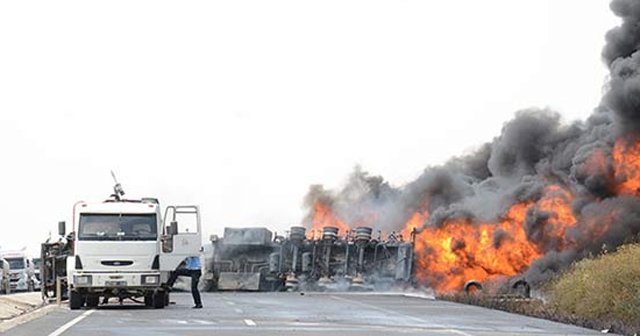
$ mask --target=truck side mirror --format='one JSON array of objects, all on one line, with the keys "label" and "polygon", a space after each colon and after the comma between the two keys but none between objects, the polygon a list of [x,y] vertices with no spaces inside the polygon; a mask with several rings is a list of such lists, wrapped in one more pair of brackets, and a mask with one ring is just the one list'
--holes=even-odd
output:
[{"label": "truck side mirror", "polygon": [[177,221],[172,221],[169,226],[169,230],[168,234],[170,235],[174,235],[178,234],[178,225]]},{"label": "truck side mirror", "polygon": [[59,236],[60,236],[64,237],[66,233],[66,225],[65,221],[59,221],[58,224],[58,232]]}]

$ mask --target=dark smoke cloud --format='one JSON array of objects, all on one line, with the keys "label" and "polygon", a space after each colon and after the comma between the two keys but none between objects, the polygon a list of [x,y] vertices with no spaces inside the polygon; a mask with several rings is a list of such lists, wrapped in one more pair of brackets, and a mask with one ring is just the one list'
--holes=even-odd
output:
[{"label": "dark smoke cloud", "polygon": [[611,65],[611,78],[609,84],[609,90],[604,99],[604,103],[613,111],[624,131],[637,131],[640,127],[640,54],[636,52],[629,57],[615,59]]},{"label": "dark smoke cloud", "polygon": [[618,27],[612,29],[605,35],[606,43],[602,53],[604,61],[607,65],[611,65],[616,59],[630,57],[636,50],[640,49],[640,25],[637,24],[640,22],[640,3],[635,0],[613,0],[610,5],[611,10],[622,19],[622,24]]},{"label": "dark smoke cloud", "polygon": [[[426,168],[417,179],[402,186],[392,186],[379,176],[371,176],[359,167],[354,170],[341,190],[329,191],[319,186],[312,186],[305,200],[310,215],[306,218],[307,226],[312,217],[314,202],[321,201],[332,209],[338,217],[349,223],[365,223],[370,226],[389,231],[402,229],[415,212],[429,214],[429,220],[423,225],[438,227],[450,219],[462,220],[470,225],[477,223],[490,223],[502,218],[512,205],[526,201],[536,204],[548,191],[550,185],[558,186],[573,196],[571,207],[578,222],[561,237],[551,238],[545,233],[551,220],[557,220],[557,214],[537,206],[530,206],[523,224],[527,237],[545,254],[528,268],[525,274],[526,279],[535,283],[549,278],[576,260],[598,253],[604,249],[613,250],[619,245],[637,238],[640,231],[640,197],[617,195],[612,154],[614,144],[621,136],[637,138],[640,133],[640,18],[640,0],[613,0],[610,5],[614,13],[622,18],[622,24],[608,32],[602,56],[611,73],[602,102],[587,120],[570,123],[563,122],[559,113],[546,109],[529,109],[516,112],[513,119],[504,124],[500,135],[488,143],[482,145],[473,153],[451,159],[442,166]],[[497,230],[491,243],[498,247],[508,236],[508,232]]]},{"label": "dark smoke cloud", "polygon": [[622,24],[609,31],[606,36],[607,43],[602,52],[603,58],[610,69],[611,80],[608,84],[608,91],[603,99],[603,105],[612,110],[620,127],[623,132],[636,131],[640,128],[640,81],[639,73],[640,65],[640,56],[637,52],[640,48],[640,2],[636,0],[613,0],[610,5],[613,12],[622,19]]}]

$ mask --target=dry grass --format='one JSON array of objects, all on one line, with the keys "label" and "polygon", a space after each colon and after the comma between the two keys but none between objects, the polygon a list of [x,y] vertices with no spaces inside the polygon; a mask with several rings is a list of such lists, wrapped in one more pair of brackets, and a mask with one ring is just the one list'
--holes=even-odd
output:
[{"label": "dry grass", "polygon": [[640,330],[640,244],[621,246],[617,252],[602,255],[592,259],[586,259],[576,263],[563,275],[547,286],[547,294],[551,304],[558,312],[588,320],[624,325],[636,330]]}]

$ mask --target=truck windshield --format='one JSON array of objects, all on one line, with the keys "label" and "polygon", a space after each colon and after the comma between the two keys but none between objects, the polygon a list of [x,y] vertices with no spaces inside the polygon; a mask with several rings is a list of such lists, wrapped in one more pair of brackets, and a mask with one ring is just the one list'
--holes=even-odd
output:
[{"label": "truck windshield", "polygon": [[9,264],[9,266],[11,270],[15,270],[24,269],[25,267],[25,263],[23,258],[5,258],[5,259]]},{"label": "truck windshield", "polygon": [[80,218],[78,232],[78,240],[156,240],[157,236],[157,222],[155,214],[81,214]]}]

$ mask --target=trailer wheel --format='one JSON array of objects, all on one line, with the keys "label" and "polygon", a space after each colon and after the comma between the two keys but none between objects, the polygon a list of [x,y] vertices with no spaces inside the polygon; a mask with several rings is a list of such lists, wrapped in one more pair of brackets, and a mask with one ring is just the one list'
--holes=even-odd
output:
[{"label": "trailer wheel", "polygon": [[157,291],[153,293],[152,305],[154,309],[161,309],[165,307],[165,298],[164,291]]},{"label": "trailer wheel", "polygon": [[464,286],[464,292],[468,295],[476,295],[482,292],[483,288],[481,283],[475,280],[471,280],[467,282],[466,282]]},{"label": "trailer wheel", "polygon": [[71,310],[75,310],[80,309],[83,305],[85,300],[84,296],[79,293],[75,291],[70,291],[69,302],[69,307]]}]

